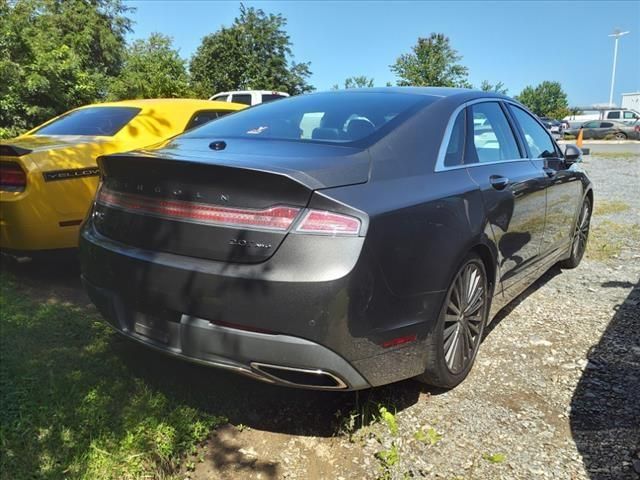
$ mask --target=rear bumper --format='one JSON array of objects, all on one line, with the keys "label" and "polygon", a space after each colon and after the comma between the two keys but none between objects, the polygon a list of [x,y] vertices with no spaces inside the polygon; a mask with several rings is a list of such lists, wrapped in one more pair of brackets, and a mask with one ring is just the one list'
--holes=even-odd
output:
[{"label": "rear bumper", "polygon": [[[268,261],[257,264],[235,264],[141,249],[109,239],[96,231],[90,218],[81,230],[79,250],[83,277],[91,298],[112,326],[130,338],[178,357],[286,385],[293,385],[268,374],[265,365],[315,371],[338,379],[332,387],[355,390],[389,383],[418,375],[424,370],[424,338],[441,301],[439,292],[406,298],[393,296],[378,275],[375,262],[367,256],[363,238],[290,235]],[[418,334],[417,340],[405,345],[384,348],[384,341],[413,334]],[[298,385],[309,388],[322,388],[327,385]]]},{"label": "rear bumper", "polygon": [[329,349],[311,341],[287,335],[277,335],[247,331],[216,325],[207,320],[180,313],[172,320],[155,317],[150,319],[148,315],[128,308],[117,293],[94,286],[83,277],[83,282],[91,299],[111,326],[129,338],[170,355],[194,362],[239,373],[266,382],[301,388],[358,390],[369,387],[367,381],[344,359]]},{"label": "rear bumper", "polygon": [[80,224],[83,214],[65,216],[60,215],[47,203],[47,199],[42,193],[37,193],[37,187],[29,186],[27,191],[19,194],[11,194],[4,191],[0,197],[0,248],[22,252],[28,255],[32,252],[44,250],[53,250],[77,248]]}]

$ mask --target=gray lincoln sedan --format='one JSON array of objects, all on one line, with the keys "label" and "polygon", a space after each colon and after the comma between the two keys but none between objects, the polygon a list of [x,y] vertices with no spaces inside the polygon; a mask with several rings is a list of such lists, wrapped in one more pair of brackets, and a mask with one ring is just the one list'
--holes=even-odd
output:
[{"label": "gray lincoln sedan", "polygon": [[100,157],[101,183],[91,211],[81,229],[80,249],[83,280],[90,296],[110,325],[128,338],[173,356],[280,385],[319,389],[356,390],[411,378],[450,389],[464,380],[473,365],[487,324],[497,312],[556,262],[566,269],[578,266],[585,251],[593,202],[592,185],[580,166],[581,150],[571,145],[562,150],[539,120],[519,103],[503,95],[460,89],[430,88],[389,88],[339,91],[296,96],[244,110],[206,124],[151,149]]}]

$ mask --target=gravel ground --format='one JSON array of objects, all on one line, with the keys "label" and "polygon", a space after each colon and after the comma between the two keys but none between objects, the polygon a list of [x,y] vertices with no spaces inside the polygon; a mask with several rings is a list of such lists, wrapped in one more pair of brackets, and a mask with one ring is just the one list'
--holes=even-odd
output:
[{"label": "gravel ground", "polygon": [[[563,271],[555,267],[498,315],[491,325],[470,378],[451,391],[434,391],[410,381],[359,394],[353,414],[371,414],[381,403],[396,414],[397,432],[394,436],[388,422],[379,420],[360,428],[349,428],[349,411],[342,410],[338,420],[343,423],[340,433],[328,438],[313,435],[313,430],[296,435],[261,430],[232,428],[218,432],[208,446],[206,459],[184,476],[198,479],[211,478],[371,478],[522,479],[543,478],[566,479],[640,479],[640,230],[640,158],[591,158],[584,165],[595,185],[597,209],[593,219],[594,240],[617,247],[611,251],[590,253],[578,269]],[[240,464],[213,461],[219,441],[231,442]],[[267,461],[270,468],[246,468]],[[610,229],[611,222],[622,227]]]},{"label": "gravel ground", "polygon": [[[401,479],[408,478],[461,479],[640,479],[640,192],[640,158],[599,158],[595,155],[584,163],[595,185],[596,205],[588,254],[578,269],[563,271],[555,267],[500,313],[489,327],[473,372],[459,387],[449,391],[430,389],[410,380],[364,392],[352,393],[309,392],[275,387],[145,353],[155,363],[184,378],[184,388],[198,388],[199,382],[220,382],[228,398],[230,424],[217,429],[200,451],[185,463],[191,467],[179,473],[180,479]],[[82,305],[88,303],[74,275],[58,281],[55,274],[34,275],[38,267],[22,266],[17,275],[32,294],[43,299],[57,297]],[[381,415],[381,405],[390,413]]]}]

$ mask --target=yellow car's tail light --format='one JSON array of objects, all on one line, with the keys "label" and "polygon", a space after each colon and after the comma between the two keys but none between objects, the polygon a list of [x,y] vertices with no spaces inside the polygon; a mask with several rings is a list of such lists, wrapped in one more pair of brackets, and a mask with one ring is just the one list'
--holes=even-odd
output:
[{"label": "yellow car's tail light", "polygon": [[18,163],[10,162],[0,162],[0,190],[15,192],[22,192],[26,187],[26,175]]}]

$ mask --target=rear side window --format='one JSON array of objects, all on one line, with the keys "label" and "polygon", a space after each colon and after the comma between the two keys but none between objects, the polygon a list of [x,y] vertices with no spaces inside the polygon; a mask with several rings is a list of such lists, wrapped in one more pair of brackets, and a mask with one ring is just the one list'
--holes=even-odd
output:
[{"label": "rear side window", "polygon": [[210,100],[215,101],[227,101],[228,95],[229,94],[220,94],[215,96]]},{"label": "rear side window", "polygon": [[590,122],[588,122],[584,124],[583,123],[583,128],[599,128],[600,124],[600,122],[594,121]]},{"label": "rear side window", "polygon": [[262,103],[265,103],[284,98],[288,98],[284,96],[277,94],[263,94],[262,97]]},{"label": "rear side window", "polygon": [[244,104],[247,105],[251,105],[251,95],[249,94],[233,94],[231,98],[231,102],[236,103]]},{"label": "rear side window", "polygon": [[496,162],[517,159],[521,157],[513,133],[506,117],[499,104],[495,102],[482,102],[471,106],[470,110],[472,114],[473,122],[473,143],[477,161],[483,163]]},{"label": "rear side window", "polygon": [[446,167],[461,165],[463,162],[464,149],[466,133],[466,111],[464,108],[458,115],[453,126],[450,137],[445,156],[444,163]]},{"label": "rear side window", "polygon": [[619,119],[620,117],[620,112],[618,111],[612,111],[607,114],[607,118],[610,119]]},{"label": "rear side window", "polygon": [[290,97],[279,101],[258,105],[210,123],[185,134],[188,138],[221,138],[230,137],[241,138],[274,139],[344,143],[364,139],[414,107],[426,106],[433,102],[437,97],[399,93],[365,92],[344,91],[313,94]]},{"label": "rear side window", "polygon": [[64,115],[51,123],[35,131],[34,135],[75,135],[98,136],[113,136],[119,131],[140,112],[140,108],[126,107],[91,107],[73,111]]},{"label": "rear side window", "polygon": [[530,154],[531,158],[538,158],[555,157],[556,155],[554,144],[546,130],[529,114],[520,108],[515,106],[510,106],[516,120],[519,124],[523,132]]},{"label": "rear side window", "polygon": [[202,111],[196,112],[186,126],[185,131],[205,124],[212,120],[219,118],[232,112],[225,110],[206,110]]},{"label": "rear side window", "polygon": [[601,128],[611,128],[615,125],[613,123],[609,122],[602,122],[600,125]]}]

